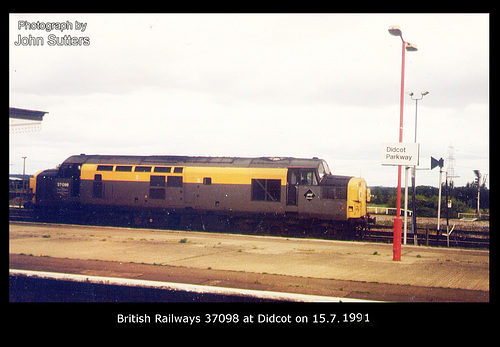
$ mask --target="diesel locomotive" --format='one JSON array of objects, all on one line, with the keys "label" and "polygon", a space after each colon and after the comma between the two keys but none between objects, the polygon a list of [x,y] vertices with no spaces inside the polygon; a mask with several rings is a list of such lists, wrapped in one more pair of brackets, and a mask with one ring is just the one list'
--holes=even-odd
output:
[{"label": "diesel locomotive", "polygon": [[79,218],[88,218],[93,215],[119,215],[135,225],[164,222],[171,226],[184,220],[201,221],[199,227],[204,229],[209,220],[248,222],[271,225],[283,231],[290,229],[292,225],[320,225],[324,233],[342,226],[352,232],[362,231],[375,221],[367,214],[367,203],[371,197],[365,179],[358,177],[332,175],[326,161],[317,158],[265,157],[253,158],[233,157],[147,156],[97,155],[80,155],[70,156],[56,169],[42,170],[30,179],[30,187],[34,193],[33,206],[38,213],[48,215],[74,214],[77,210]]}]

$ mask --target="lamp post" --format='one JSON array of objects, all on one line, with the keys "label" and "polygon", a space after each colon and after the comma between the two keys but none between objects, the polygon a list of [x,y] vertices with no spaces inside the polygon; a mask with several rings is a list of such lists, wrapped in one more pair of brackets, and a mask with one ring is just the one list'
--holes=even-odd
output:
[{"label": "lamp post", "polygon": [[26,156],[24,156],[22,157],[23,161],[23,173],[22,188],[20,196],[20,199],[19,208],[21,208],[23,204],[23,200],[25,196],[25,168]]},{"label": "lamp post", "polygon": [[[414,239],[414,245],[417,245],[417,235],[416,230],[417,232],[416,223],[416,186],[415,182],[416,176],[416,167],[414,166],[412,171],[412,211],[413,209],[412,216],[412,232]],[[415,113],[415,130],[414,143],[417,143],[417,121],[418,101],[421,100],[430,92],[426,91],[421,92],[421,98],[414,98],[414,92],[408,93],[412,100],[415,100],[416,104]]]},{"label": "lamp post", "polygon": [[[405,60],[405,51],[418,51],[416,45],[404,41],[401,29],[397,26],[391,26],[388,30],[391,35],[400,37],[402,42],[402,55],[401,78],[400,105],[400,112],[399,135],[399,142],[402,143],[403,137],[403,119],[404,97],[404,82]],[[393,261],[401,261],[401,242],[402,220],[400,213],[401,205],[401,165],[398,165],[398,175],[397,198],[397,203],[396,216],[394,220],[393,247]]]}]

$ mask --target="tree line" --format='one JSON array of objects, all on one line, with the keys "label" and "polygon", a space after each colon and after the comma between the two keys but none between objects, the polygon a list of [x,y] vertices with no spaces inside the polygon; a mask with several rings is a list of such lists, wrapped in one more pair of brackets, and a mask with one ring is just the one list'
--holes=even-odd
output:
[{"label": "tree line", "polygon": [[[477,196],[478,188],[476,183],[467,183],[465,186],[459,187],[448,185],[448,198],[452,203],[449,213],[450,218],[457,218],[459,213],[475,213],[477,206]],[[438,204],[438,187],[428,186],[416,186],[416,212],[418,216],[425,217],[436,217]],[[370,187],[371,191],[371,199],[370,204],[382,205],[388,207],[396,207],[397,193],[397,189],[392,187],[385,187],[378,186],[374,187]],[[489,209],[489,189],[483,184],[480,188],[480,208],[482,213]],[[442,191],[441,216],[445,216],[447,206],[446,195],[446,186],[443,182]],[[408,209],[412,210],[412,187],[408,188]],[[404,188],[402,188],[401,201],[401,206],[404,207]]]}]

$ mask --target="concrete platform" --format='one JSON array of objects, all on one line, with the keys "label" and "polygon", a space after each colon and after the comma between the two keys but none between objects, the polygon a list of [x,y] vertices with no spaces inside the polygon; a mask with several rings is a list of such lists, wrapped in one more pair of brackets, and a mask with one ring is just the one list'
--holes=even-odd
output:
[{"label": "concrete platform", "polygon": [[259,274],[289,276],[322,280],[351,281],[367,284],[380,284],[413,286],[431,288],[446,288],[482,292],[481,302],[489,291],[489,251],[484,251],[408,246],[402,246],[402,262],[392,261],[392,244],[305,239],[292,239],[273,237],[179,231],[60,225],[52,225],[11,222],[9,226],[9,243],[10,253],[62,259],[73,259],[140,264],[187,269],[229,271],[246,274]]},{"label": "concrete platform", "polygon": [[[263,291],[212,286],[157,281],[110,277],[80,275],[39,271],[9,269],[9,275],[15,277],[15,276],[26,277],[43,280],[53,280],[77,283],[82,283],[86,285],[90,283],[107,286],[121,287],[143,289],[158,289],[167,292],[181,293],[180,296],[185,296],[189,294],[202,302],[210,302],[214,300],[221,300],[216,297],[222,297],[224,301],[228,301],[223,297],[229,297],[229,302],[262,302],[293,302],[342,303],[374,303],[377,301],[371,301],[346,298],[299,294],[268,291]],[[120,302],[120,299],[127,301],[127,298],[114,298],[114,302]],[[190,298],[179,302],[192,302],[193,299]],[[209,296],[208,300],[203,298]]]}]

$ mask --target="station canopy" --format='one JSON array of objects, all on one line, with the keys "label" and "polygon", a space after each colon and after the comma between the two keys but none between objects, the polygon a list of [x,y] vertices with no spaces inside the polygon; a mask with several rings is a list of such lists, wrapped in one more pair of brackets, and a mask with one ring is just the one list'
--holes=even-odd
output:
[{"label": "station canopy", "polygon": [[49,112],[41,111],[24,109],[9,107],[9,133],[20,133],[27,132],[40,131],[44,115]]}]

